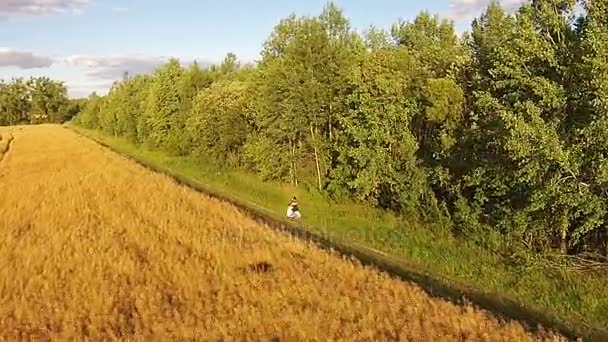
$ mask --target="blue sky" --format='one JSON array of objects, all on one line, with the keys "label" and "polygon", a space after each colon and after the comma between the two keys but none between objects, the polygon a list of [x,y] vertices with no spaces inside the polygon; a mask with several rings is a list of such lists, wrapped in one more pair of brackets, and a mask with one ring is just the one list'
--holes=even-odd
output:
[{"label": "blue sky", "polygon": [[[218,62],[229,52],[234,52],[241,60],[250,61],[257,59],[262,44],[279,21],[291,13],[302,15],[318,15],[326,4],[325,0],[286,1],[274,0],[236,0],[230,1],[186,0],[0,0],[0,79],[43,75],[66,82],[71,96],[84,96],[93,91],[104,93],[112,82],[127,69],[131,74],[151,71],[168,57],[176,57],[185,62],[195,59],[202,62]],[[391,0],[338,0],[334,1],[344,12],[356,29],[363,30],[371,25],[386,29],[399,19],[411,20],[423,9],[453,20],[460,31],[467,29],[471,19],[480,13],[490,0],[429,0],[425,1]],[[504,5],[509,6],[522,0],[503,0]]]}]

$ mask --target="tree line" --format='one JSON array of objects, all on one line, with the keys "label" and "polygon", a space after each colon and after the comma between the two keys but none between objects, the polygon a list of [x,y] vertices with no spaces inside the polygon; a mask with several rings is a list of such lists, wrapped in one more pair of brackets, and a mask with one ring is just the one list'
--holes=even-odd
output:
[{"label": "tree line", "polygon": [[41,77],[35,78],[33,77],[29,79],[17,78],[8,81],[0,80],[0,126],[24,124],[57,123],[62,123],[70,119],[81,110],[80,106],[85,102],[81,100],[72,100],[68,99],[66,86],[61,82],[55,81],[45,77]]},{"label": "tree line", "polygon": [[175,58],[152,73],[117,81],[106,97],[92,96],[75,123],[179,155],[187,155],[228,168],[237,168],[319,191],[333,198],[365,202],[428,222],[440,222],[457,233],[487,244],[498,238],[502,246],[568,253],[597,252],[608,253],[608,1],[534,0],[510,14],[494,1],[465,34],[458,35],[452,23],[425,12],[411,21],[398,21],[387,31],[372,27],[359,34],[335,5],[329,3],[318,17],[291,15],[280,22],[264,44],[259,62],[242,65],[232,53],[220,64],[203,68],[196,63],[184,68]]}]

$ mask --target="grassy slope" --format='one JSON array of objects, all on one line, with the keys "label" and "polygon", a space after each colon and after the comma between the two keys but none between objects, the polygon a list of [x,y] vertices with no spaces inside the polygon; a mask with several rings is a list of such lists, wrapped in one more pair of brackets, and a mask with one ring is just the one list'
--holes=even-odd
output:
[{"label": "grassy slope", "polygon": [[582,325],[597,328],[608,328],[608,296],[604,295],[608,284],[608,279],[566,271],[549,271],[537,269],[523,269],[512,264],[500,256],[467,242],[455,240],[446,235],[409,223],[386,212],[350,203],[339,204],[333,203],[319,195],[283,184],[271,182],[263,182],[254,175],[233,171],[218,171],[184,157],[174,157],[160,151],[152,151],[133,145],[124,139],[105,136],[97,132],[75,128],[80,132],[103,142],[120,152],[142,158],[153,164],[172,169],[181,175],[203,183],[212,190],[228,193],[240,199],[267,209],[279,217],[283,216],[289,199],[293,194],[299,197],[306,227],[343,241],[354,242],[368,246],[416,264],[426,271],[443,276],[485,291],[500,293],[525,304],[529,307],[559,318],[570,327]]}]

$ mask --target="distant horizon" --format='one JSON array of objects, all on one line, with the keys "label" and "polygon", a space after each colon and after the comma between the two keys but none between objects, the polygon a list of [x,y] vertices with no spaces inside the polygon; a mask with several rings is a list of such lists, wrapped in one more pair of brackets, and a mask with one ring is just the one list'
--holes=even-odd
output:
[{"label": "distant horizon", "polygon": [[[94,92],[100,95],[106,94],[113,82],[121,79],[124,72],[134,75],[151,72],[170,58],[177,58],[184,64],[190,64],[195,60],[203,66],[218,63],[230,52],[234,53],[242,63],[256,63],[263,44],[280,20],[290,15],[318,15],[329,1],[316,0],[303,3],[292,1],[286,3],[276,0],[266,1],[263,5],[254,1],[234,0],[231,5],[215,3],[211,1],[174,1],[170,3],[158,0],[147,1],[141,0],[58,0],[51,2],[43,0],[22,0],[0,5],[0,42],[0,79],[46,76],[65,83],[71,98],[85,97]],[[459,33],[468,30],[472,19],[482,12],[492,0],[440,0],[408,5],[396,0],[380,0],[368,5],[357,4],[354,0],[334,1],[343,12],[357,32],[362,32],[372,26],[385,30],[400,20],[410,21],[423,11],[451,20]],[[521,5],[522,0],[506,0],[501,2],[508,10]]]}]

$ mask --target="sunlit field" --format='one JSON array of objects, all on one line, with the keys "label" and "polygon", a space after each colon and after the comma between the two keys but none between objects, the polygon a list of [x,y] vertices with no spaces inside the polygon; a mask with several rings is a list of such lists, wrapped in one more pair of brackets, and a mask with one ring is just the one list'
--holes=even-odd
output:
[{"label": "sunlit field", "polygon": [[[271,340],[280,341],[325,340],[495,341],[562,340],[549,333],[529,333],[519,323],[501,321],[489,314],[471,307],[463,307],[430,297],[413,284],[403,282],[272,230],[248,217],[233,207],[178,185],[163,175],[155,174],[75,133],[57,126],[36,126],[13,131],[14,140],[0,164],[0,340],[90,339],[171,340]],[[0,150],[8,136],[8,129],[1,129]]]}]

